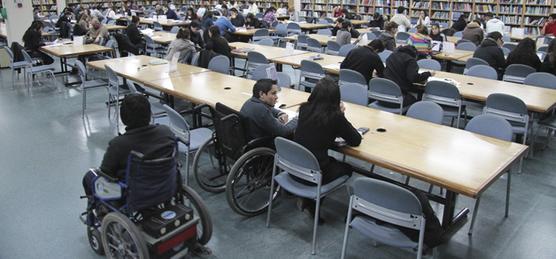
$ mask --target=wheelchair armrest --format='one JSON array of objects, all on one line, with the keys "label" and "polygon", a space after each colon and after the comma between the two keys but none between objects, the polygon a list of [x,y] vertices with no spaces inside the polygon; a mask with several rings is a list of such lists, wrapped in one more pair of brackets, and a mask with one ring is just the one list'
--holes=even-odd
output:
[{"label": "wheelchair armrest", "polygon": [[100,168],[96,169],[90,169],[92,170],[98,175],[103,177],[110,181],[111,182],[118,182],[119,180],[118,178],[111,176],[107,174],[100,170]]},{"label": "wheelchair armrest", "polygon": [[194,111],[199,112],[204,108],[210,108],[208,109],[212,108],[208,105],[206,104],[201,104],[197,105],[194,107],[193,108]]}]

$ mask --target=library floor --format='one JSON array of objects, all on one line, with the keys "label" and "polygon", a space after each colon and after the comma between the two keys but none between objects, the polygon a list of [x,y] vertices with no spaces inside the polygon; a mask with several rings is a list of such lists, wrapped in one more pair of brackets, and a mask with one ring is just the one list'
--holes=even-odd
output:
[{"label": "library floor", "polygon": [[[115,134],[115,127],[109,123],[105,104],[106,92],[102,88],[89,91],[87,119],[81,117],[81,93],[74,88],[59,86],[62,78],[58,78],[58,88],[42,78],[44,85],[36,86],[28,93],[20,79],[16,85],[16,90],[12,89],[9,71],[2,69],[1,73],[0,96],[0,253],[1,259],[36,258],[99,258],[89,247],[84,226],[77,217],[85,209],[85,201],[78,198],[82,193],[81,180],[86,169],[99,166],[108,142]],[[556,145],[554,140],[551,146],[525,161],[523,174],[513,174],[510,216],[504,219],[504,199],[506,178],[500,179],[484,193],[473,236],[467,236],[468,223],[449,242],[439,247],[438,258],[556,258]],[[265,228],[263,215],[251,218],[242,218],[230,209],[223,194],[208,194],[194,185],[204,199],[210,211],[214,225],[214,234],[208,246],[213,253],[209,258],[339,258],[348,198],[344,188],[324,202],[322,213],[326,223],[318,229],[318,252],[316,256],[310,256],[312,220],[296,210],[294,198],[280,198],[275,207],[270,228]],[[415,258],[413,253],[383,246],[374,247],[356,231],[351,233],[347,258]],[[458,207],[472,207],[474,200],[459,196]],[[397,173],[381,172],[402,179]],[[440,212],[442,206],[432,205]]]}]

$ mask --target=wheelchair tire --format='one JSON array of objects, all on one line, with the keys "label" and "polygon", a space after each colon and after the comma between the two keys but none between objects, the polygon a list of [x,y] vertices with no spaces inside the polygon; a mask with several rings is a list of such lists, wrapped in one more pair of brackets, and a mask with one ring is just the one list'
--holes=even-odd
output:
[{"label": "wheelchair tire", "polygon": [[[261,147],[250,150],[240,157],[233,166],[227,179],[226,190],[226,194],[228,203],[233,210],[239,214],[245,216],[254,216],[263,213],[268,206],[268,200],[270,188],[270,182],[272,175],[274,155],[275,151],[269,148]],[[279,188],[276,188],[272,199],[276,198]]]},{"label": "wheelchair tire", "polygon": [[183,185],[180,192],[183,204],[193,209],[195,213],[199,218],[200,222],[200,227],[201,228],[197,227],[197,235],[198,243],[204,245],[208,243],[211,238],[212,234],[213,227],[211,218],[207,208],[202,199],[197,192],[190,187]]},{"label": "wheelchair tire", "polygon": [[87,227],[87,235],[89,243],[93,251],[97,254],[102,256],[105,255],[104,247],[102,242],[102,238],[100,232],[95,228],[91,227]]},{"label": "wheelchair tire", "polygon": [[146,242],[143,237],[138,228],[128,217],[118,212],[111,212],[106,215],[102,221],[102,239],[104,250],[108,258],[128,258],[149,259],[150,257]]},{"label": "wheelchair tire", "polygon": [[[214,193],[219,193],[225,191],[226,181],[226,174],[222,174],[220,167],[219,158],[215,156],[211,163],[214,166],[208,167],[203,167],[200,160],[203,153],[209,153],[211,147],[214,147],[214,139],[212,138],[206,142],[201,145],[195,154],[192,165],[192,170],[196,180],[198,184],[203,190]],[[223,170],[227,173],[227,167]]]}]

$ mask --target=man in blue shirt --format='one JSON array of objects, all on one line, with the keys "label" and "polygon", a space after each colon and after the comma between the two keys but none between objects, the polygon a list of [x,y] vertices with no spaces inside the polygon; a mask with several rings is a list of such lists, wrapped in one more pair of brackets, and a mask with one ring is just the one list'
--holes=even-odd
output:
[{"label": "man in blue shirt", "polygon": [[218,27],[220,31],[220,35],[229,40],[231,39],[231,35],[230,34],[236,31],[236,28],[235,27],[230,21],[227,17],[221,16],[214,22],[214,25]]}]

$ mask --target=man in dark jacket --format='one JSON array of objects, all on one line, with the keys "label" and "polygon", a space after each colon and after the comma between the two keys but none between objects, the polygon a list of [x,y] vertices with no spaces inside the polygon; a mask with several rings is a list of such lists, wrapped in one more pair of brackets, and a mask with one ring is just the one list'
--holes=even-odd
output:
[{"label": "man in dark jacket", "polygon": [[[416,101],[416,99],[413,95],[409,94],[409,91],[416,91],[416,90],[412,83],[424,82],[433,74],[430,72],[419,73],[419,68],[416,61],[417,51],[414,46],[408,45],[399,47],[390,55],[386,61],[386,68],[384,71],[384,78],[388,79],[398,84],[404,96],[404,106],[410,105]],[[382,105],[389,105],[385,103]]]},{"label": "man in dark jacket", "polygon": [[145,44],[143,40],[143,36],[137,26],[138,26],[140,19],[138,16],[133,16],[131,20],[131,22],[126,29],[126,33],[129,40],[137,49],[143,49]]},{"label": "man in dark jacket", "polygon": [[505,61],[504,54],[501,48],[502,44],[503,46],[502,34],[496,31],[488,34],[486,39],[484,39],[480,46],[474,51],[473,57],[480,58],[484,60],[492,67],[497,71],[498,75],[498,79],[501,79],[503,75],[505,65]]},{"label": "man in dark jacket", "polygon": [[274,107],[278,98],[278,88],[275,81],[268,79],[260,79],[255,84],[253,88],[253,94],[251,98],[245,102],[240,111],[241,115],[248,119],[248,130],[250,138],[273,137],[279,136],[286,137],[292,135],[297,125],[297,117],[288,122],[288,115],[275,108]]},{"label": "man in dark jacket", "polygon": [[367,83],[372,78],[373,72],[375,69],[378,76],[383,77],[384,65],[378,54],[384,50],[384,46],[381,40],[375,39],[365,46],[360,46],[350,51],[347,56],[341,64],[340,69],[350,69],[358,72],[363,75]]},{"label": "man in dark jacket", "polygon": [[232,24],[236,27],[243,27],[245,24],[245,20],[242,14],[240,14],[236,8],[232,8],[231,11],[231,15],[230,20]]},{"label": "man in dark jacket", "polygon": [[203,37],[201,34],[203,32],[201,28],[201,26],[198,21],[192,21],[190,24],[190,32],[191,30],[190,40],[202,49],[203,47],[204,49],[205,45]]}]

